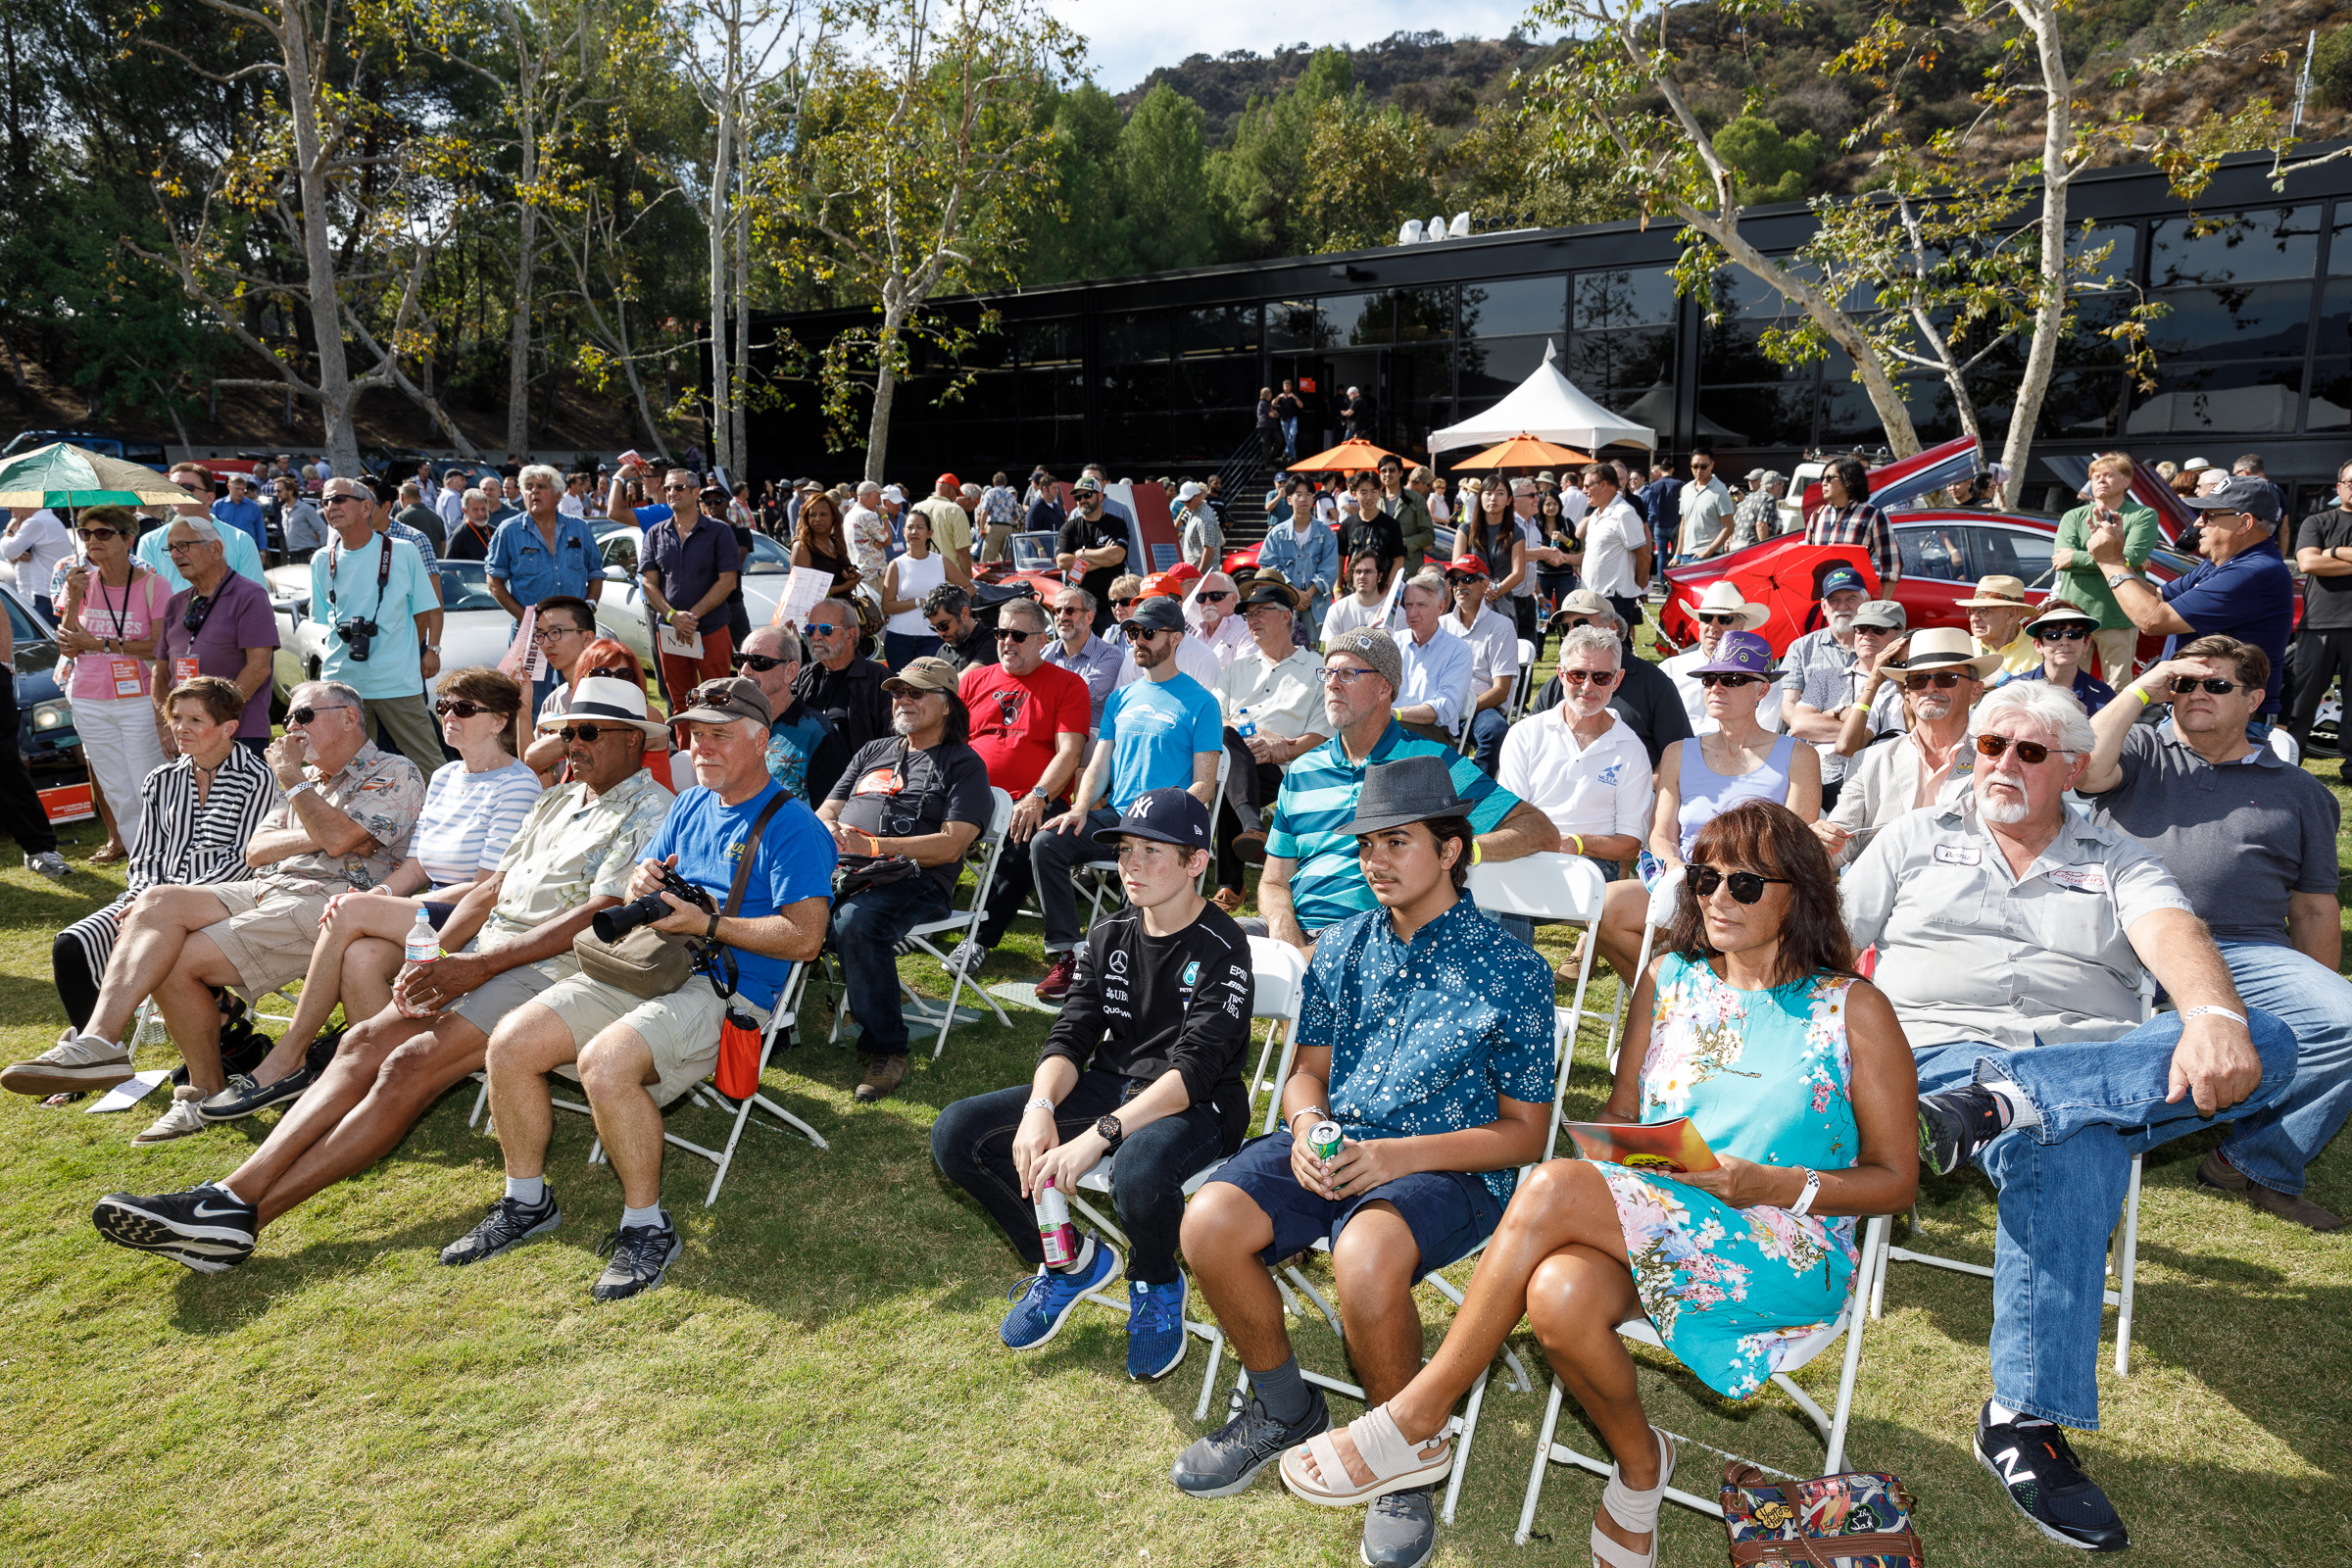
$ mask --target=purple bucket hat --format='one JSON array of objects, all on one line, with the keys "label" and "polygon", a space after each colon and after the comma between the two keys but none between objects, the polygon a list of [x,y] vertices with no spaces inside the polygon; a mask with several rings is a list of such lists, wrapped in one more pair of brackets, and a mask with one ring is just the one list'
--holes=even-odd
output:
[{"label": "purple bucket hat", "polygon": [[1714,657],[1686,673],[1693,676],[1707,672],[1754,675],[1769,678],[1779,673],[1768,641],[1756,633],[1732,629],[1723,634]]}]

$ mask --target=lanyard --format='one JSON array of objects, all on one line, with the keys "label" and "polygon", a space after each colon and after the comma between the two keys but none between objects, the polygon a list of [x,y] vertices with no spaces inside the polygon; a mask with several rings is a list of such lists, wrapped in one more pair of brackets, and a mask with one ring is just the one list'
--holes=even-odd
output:
[{"label": "lanyard", "polygon": [[125,624],[131,589],[136,580],[136,569],[134,564],[130,582],[126,583],[123,600],[119,608],[108,603],[103,575],[92,573],[100,609],[112,614],[115,627],[115,640],[120,643],[125,640]]},{"label": "lanyard", "polygon": [[[330,621],[339,613],[336,583],[341,560],[349,552],[343,551],[338,537],[337,543],[330,547],[328,555],[329,576],[326,595]],[[375,611],[380,613],[384,593],[388,583],[391,538],[387,535],[377,535],[376,540],[379,546],[379,560],[376,577],[376,600]]]}]

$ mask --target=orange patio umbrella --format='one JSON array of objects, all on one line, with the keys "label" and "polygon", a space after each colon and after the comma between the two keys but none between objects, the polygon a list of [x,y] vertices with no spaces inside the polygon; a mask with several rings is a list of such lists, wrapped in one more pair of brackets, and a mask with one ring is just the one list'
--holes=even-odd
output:
[{"label": "orange patio umbrella", "polygon": [[1569,464],[1584,464],[1592,461],[1589,455],[1550,443],[1523,432],[1467,460],[1451,465],[1455,469],[1491,469],[1554,467]]},{"label": "orange patio umbrella", "polygon": [[1366,440],[1356,438],[1306,459],[1283,466],[1288,472],[1350,472],[1375,468],[1382,459],[1399,455],[1391,453]]}]

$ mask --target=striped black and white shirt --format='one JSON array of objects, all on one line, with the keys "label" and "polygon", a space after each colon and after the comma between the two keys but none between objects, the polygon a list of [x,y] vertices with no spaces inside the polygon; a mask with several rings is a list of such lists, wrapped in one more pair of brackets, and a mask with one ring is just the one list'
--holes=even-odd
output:
[{"label": "striped black and white shirt", "polygon": [[232,746],[200,803],[193,760],[186,754],[151,771],[143,785],[145,818],[127,867],[127,890],[133,894],[158,884],[204,885],[245,881],[255,876],[244,858],[267,813],[279,804],[282,792],[268,765],[247,747]]}]

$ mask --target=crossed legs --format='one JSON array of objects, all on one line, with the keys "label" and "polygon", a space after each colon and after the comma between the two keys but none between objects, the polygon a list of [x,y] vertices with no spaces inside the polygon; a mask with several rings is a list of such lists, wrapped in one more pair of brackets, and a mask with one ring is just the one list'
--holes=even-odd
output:
[{"label": "crossed legs", "polygon": [[404,941],[422,900],[355,893],[335,900],[305,975],[293,1020],[253,1074],[257,1084],[273,1084],[293,1070],[340,1002],[347,1019],[376,1020],[389,1004],[391,985],[405,956]]},{"label": "crossed legs", "polygon": [[203,928],[229,918],[226,906],[207,889],[164,884],[141,893],[127,910],[85,1032],[103,1039],[121,1042],[139,1004],[152,996],[186,1061],[191,1085],[213,1095],[227,1087],[219,1053],[220,1013],[210,988],[240,985],[244,978],[214,942],[202,934]]}]

